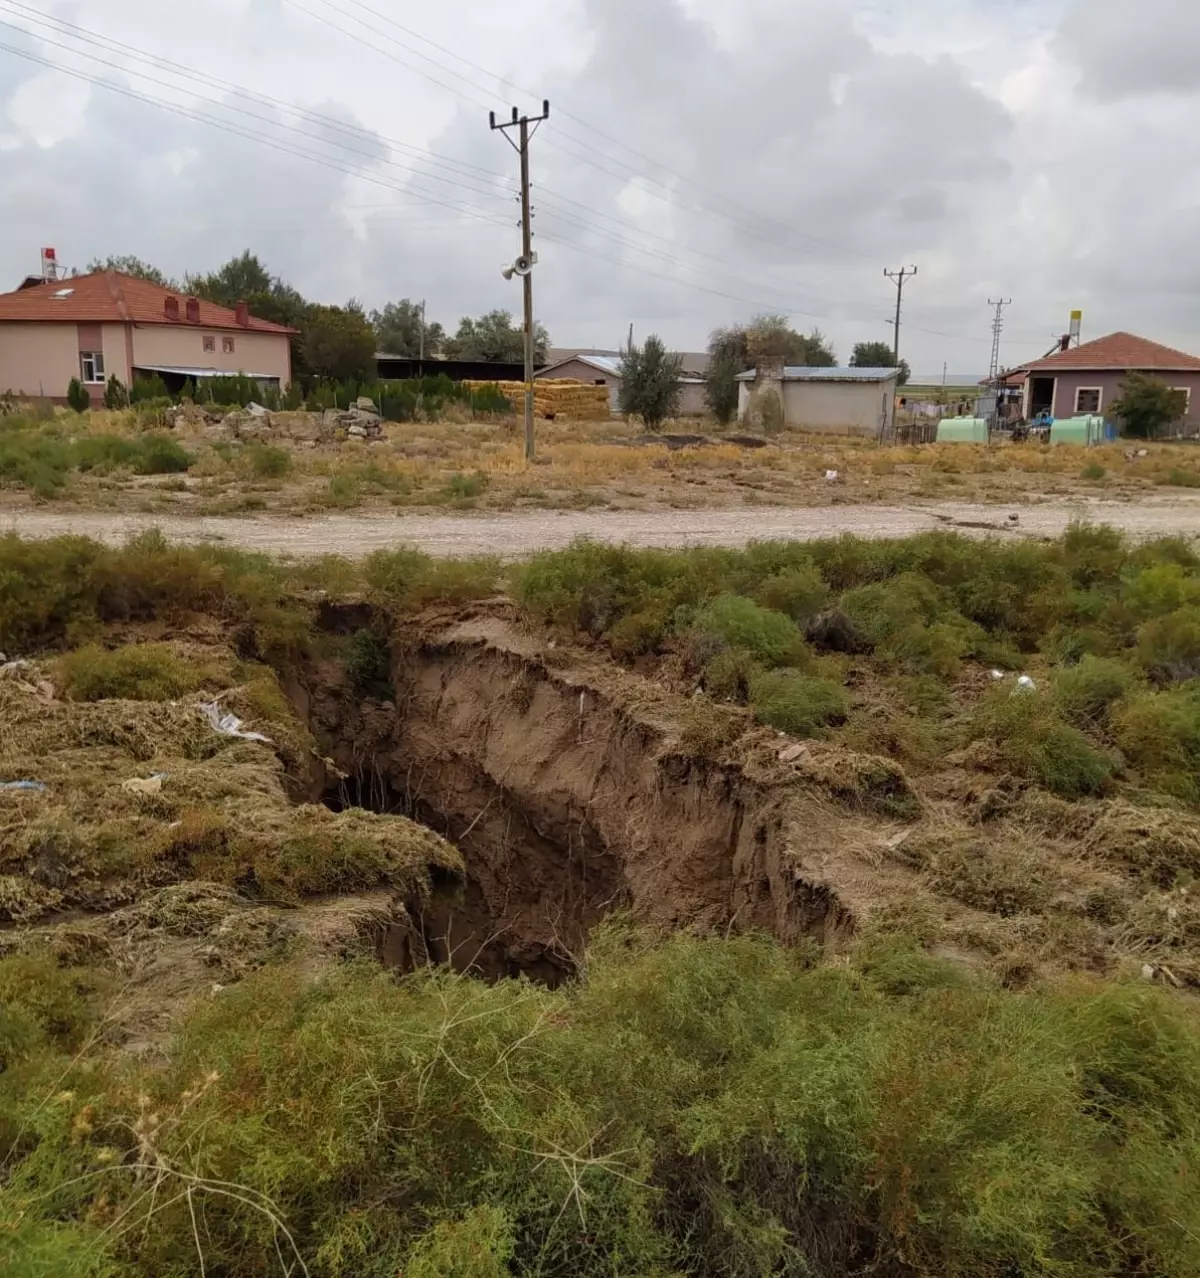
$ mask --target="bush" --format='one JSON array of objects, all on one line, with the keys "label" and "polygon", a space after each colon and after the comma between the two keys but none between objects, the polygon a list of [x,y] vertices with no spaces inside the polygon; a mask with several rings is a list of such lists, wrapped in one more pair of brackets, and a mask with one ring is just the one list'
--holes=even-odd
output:
[{"label": "bush", "polygon": [[1121,394],[1110,406],[1109,412],[1121,422],[1123,435],[1148,440],[1181,420],[1187,414],[1188,398],[1186,391],[1174,388],[1156,376],[1144,372],[1132,371],[1127,373],[1121,387]]},{"label": "bush", "polygon": [[167,386],[159,374],[155,373],[149,377],[142,375],[135,376],[129,394],[129,401],[132,406],[158,400],[169,400],[170,396]]},{"label": "bush", "polygon": [[[196,1271],[198,1233],[208,1273],[260,1278],[285,1271],[292,1240],[312,1274],[476,1278],[539,1273],[588,1278],[616,1275],[906,1274],[914,1278],[1148,1274],[1184,1278],[1200,1271],[1200,1205],[1190,1190],[1200,1144],[1200,1031],[1189,1003],[1149,988],[1083,982],[1010,992],[904,944],[880,942],[837,968],[758,938],[650,940],[612,924],[592,942],[586,982],[554,992],[507,980],[488,986],[434,969],[399,981],[364,964],[345,965],[316,979],[301,968],[273,968],[202,1002],[183,1019],[161,1063],[107,1069],[111,1058],[48,1061],[34,1096],[6,1087],[4,1108],[33,1127],[11,1153],[4,1192],[22,1206],[3,1242],[13,1273],[161,1275]],[[200,1180],[167,1179],[156,1200],[131,1170],[139,1094],[153,1120],[155,1158]],[[252,1205],[266,1195],[288,1235]]]},{"label": "bush", "polygon": [[1116,707],[1113,715],[1115,739],[1129,762],[1171,793],[1191,801],[1200,800],[1200,689],[1200,685],[1195,684],[1160,692],[1144,692],[1128,698]]},{"label": "bush", "polygon": [[142,643],[109,650],[92,643],[67,654],[58,661],[59,676],[65,696],[76,701],[97,701],[111,699],[162,701],[175,699],[203,685],[203,672],[197,671],[184,662],[168,644]]},{"label": "bush", "polygon": [[77,413],[84,413],[90,409],[91,403],[89,391],[78,378],[72,378],[68,386],[67,397],[68,405]]},{"label": "bush", "polygon": [[732,648],[718,654],[705,663],[703,669],[703,685],[708,695],[716,699],[734,701],[743,705],[749,700],[751,685],[754,679],[762,673],[762,668],[753,655],[745,649]]},{"label": "bush", "polygon": [[1162,683],[1181,682],[1200,677],[1200,607],[1188,607],[1147,622],[1137,631],[1137,647],[1140,663],[1150,678]]},{"label": "bush", "polygon": [[767,665],[784,665],[804,656],[806,648],[794,623],[783,614],[762,607],[744,596],[725,594],[716,598],[697,613],[693,623],[694,631],[717,638],[730,647],[742,649]]},{"label": "bush", "polygon": [[1116,770],[1116,762],[1110,754],[1099,749],[1078,729],[1064,722],[1047,703],[1042,691],[1023,694],[997,693],[980,707],[975,716],[974,736],[992,738],[999,747],[1003,762],[1015,775],[1030,777],[1052,792],[1067,798],[1077,798],[1103,792]]},{"label": "bush", "polygon": [[119,410],[128,406],[129,400],[129,395],[124,383],[114,374],[108,378],[105,389],[104,400],[105,408],[109,410]]},{"label": "bush", "polygon": [[173,474],[186,472],[194,462],[194,457],[175,439],[170,436],[161,434],[151,434],[140,440],[140,451],[134,463],[134,470],[141,475]]},{"label": "bush", "polygon": [[622,355],[620,369],[621,376],[620,407],[624,414],[641,417],[647,427],[654,429],[664,421],[678,415],[680,398],[680,378],[682,371],[682,356],[668,352],[660,338],[652,334],[640,349],[631,343]]},{"label": "bush", "polygon": [[244,454],[253,474],[260,478],[281,478],[287,475],[292,467],[292,456],[285,448],[258,443],[254,443],[248,446]]},{"label": "bush", "polygon": [[1053,692],[1056,705],[1066,720],[1085,730],[1106,724],[1111,706],[1128,693],[1136,681],[1135,673],[1123,661],[1087,655],[1075,666],[1056,671],[1053,676]]},{"label": "bush", "polygon": [[810,562],[783,570],[763,580],[754,593],[754,600],[766,608],[786,615],[799,625],[803,625],[822,611],[829,601],[830,592],[815,564]]},{"label": "bush", "polygon": [[830,680],[806,675],[794,670],[778,670],[765,672],[755,677],[750,683],[750,699],[756,717],[760,722],[795,736],[814,737],[828,724],[844,721],[849,711],[849,699],[844,688]]}]

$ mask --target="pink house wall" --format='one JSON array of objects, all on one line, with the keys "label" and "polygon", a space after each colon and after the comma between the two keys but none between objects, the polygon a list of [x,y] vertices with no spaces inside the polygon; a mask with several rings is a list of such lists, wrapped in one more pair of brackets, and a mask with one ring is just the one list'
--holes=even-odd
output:
[{"label": "pink house wall", "polygon": [[[1126,374],[1122,371],[1064,370],[1053,375],[1056,381],[1052,414],[1057,418],[1068,418],[1076,415],[1076,392],[1081,388],[1099,388],[1101,392],[1100,414],[1111,419],[1111,405],[1119,397]],[[1191,393],[1188,412],[1180,426],[1189,433],[1200,433],[1200,372],[1157,372],[1153,374],[1172,387],[1188,389]],[[1035,371],[1031,375],[1031,379],[1052,376],[1049,371],[1042,373]]]}]

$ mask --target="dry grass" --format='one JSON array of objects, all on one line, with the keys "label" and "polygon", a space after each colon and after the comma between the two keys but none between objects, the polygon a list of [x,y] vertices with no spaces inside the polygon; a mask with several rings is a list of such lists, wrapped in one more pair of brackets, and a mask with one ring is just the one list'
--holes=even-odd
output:
[{"label": "dry grass", "polygon": [[[1200,483],[1200,456],[1189,445],[1151,445],[1147,457],[1128,459],[1120,443],[1086,451],[1036,444],[879,447],[869,441],[782,430],[761,450],[726,443],[713,423],[691,420],[667,424],[666,432],[700,433],[710,444],[671,450],[662,444],[636,443],[642,427],[619,420],[538,422],[539,462],[529,466],[513,420],[387,424],[383,441],[318,445],[278,440],[231,442],[207,438],[195,428],[181,429],[181,438],[195,459],[186,475],[137,476],[124,472],[74,474],[54,500],[94,507],[213,515],[332,508],[577,509],[601,506],[618,509],[896,502],[912,497],[1009,502],[1081,493],[1116,500]],[[74,435],[132,437],[154,426],[133,412],[97,411],[60,422]],[[27,492],[0,488],[0,502],[9,505],[29,500]],[[272,466],[263,466],[264,445],[270,445]],[[839,473],[836,485],[825,482],[829,469]],[[467,481],[482,476],[479,492]]]}]

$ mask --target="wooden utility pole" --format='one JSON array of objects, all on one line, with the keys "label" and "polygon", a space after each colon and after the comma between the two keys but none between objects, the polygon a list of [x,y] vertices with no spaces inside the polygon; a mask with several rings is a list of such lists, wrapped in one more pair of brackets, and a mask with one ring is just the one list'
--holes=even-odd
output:
[{"label": "wooden utility pole", "polygon": [[[516,107],[512,108],[511,120],[498,124],[494,112],[490,113],[490,126],[493,131],[500,131],[519,154],[520,162],[522,249],[521,254],[511,267],[504,269],[505,277],[511,279],[514,274],[522,276],[524,301],[524,382],[525,458],[531,461],[535,458],[534,403],[533,391],[535,322],[534,318],[532,273],[536,260],[532,246],[532,216],[530,194],[529,143],[538,126],[550,116],[550,103],[544,99],[541,114],[537,116],[520,115]],[[507,132],[515,127],[518,131],[518,141],[514,142]]]},{"label": "wooden utility pole", "polygon": [[900,368],[899,337],[903,286],[906,279],[916,276],[918,272],[918,267],[914,266],[910,268],[902,268],[898,271],[885,269],[884,274],[896,283],[897,295],[894,331],[893,359],[895,367]]}]

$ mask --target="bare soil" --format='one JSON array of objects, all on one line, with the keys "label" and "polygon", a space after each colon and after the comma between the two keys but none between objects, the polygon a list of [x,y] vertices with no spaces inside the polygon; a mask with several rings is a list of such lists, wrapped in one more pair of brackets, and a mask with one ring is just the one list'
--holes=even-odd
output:
[{"label": "bare soil", "polygon": [[544,511],[480,515],[356,514],[335,515],[186,517],[169,514],[115,514],[27,507],[0,516],[0,529],[36,539],[73,533],[116,544],[145,529],[158,528],[171,540],[186,543],[209,542],[299,557],[336,553],[353,556],[406,544],[439,556],[494,554],[510,558],[566,545],[579,536],[639,546],[738,545],[761,539],[808,540],[848,533],[872,537],[901,537],[937,528],[950,528],[971,534],[1052,537],[1061,534],[1071,521],[1084,519],[1117,527],[1138,538],[1169,536],[1200,537],[1200,495],[1175,494],[1121,503],[1086,498],[1007,505],[939,502],[893,506],[860,505],[819,508],[738,508],[679,511]]}]

